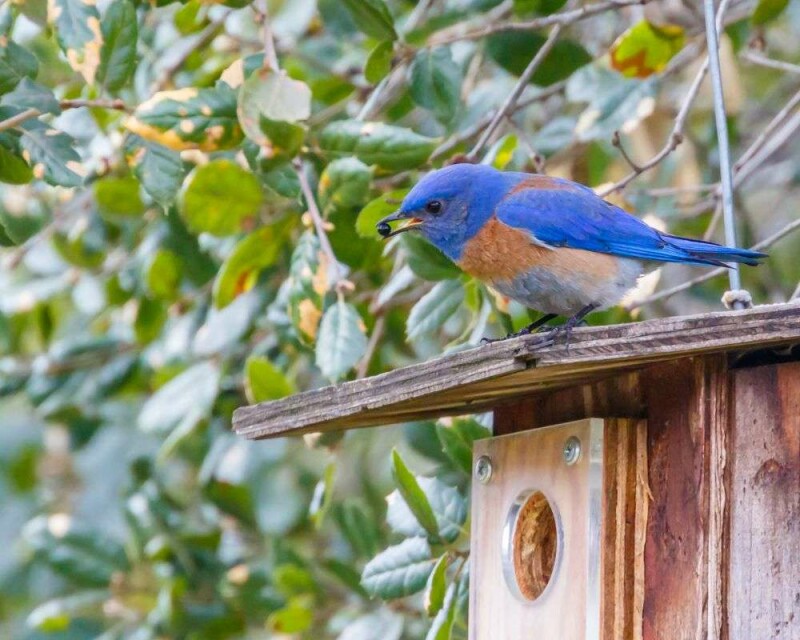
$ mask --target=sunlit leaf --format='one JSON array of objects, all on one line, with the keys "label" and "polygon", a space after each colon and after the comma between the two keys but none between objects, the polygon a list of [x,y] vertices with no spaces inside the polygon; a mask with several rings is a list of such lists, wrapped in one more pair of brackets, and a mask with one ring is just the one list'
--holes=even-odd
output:
[{"label": "sunlit leaf", "polygon": [[642,20],[631,27],[620,36],[611,47],[610,55],[612,67],[628,77],[645,78],[664,69],[669,61],[682,49],[685,39],[684,31],[682,27],[675,25],[667,25],[655,26],[646,20]]},{"label": "sunlit leaf", "polygon": [[353,120],[331,122],[320,134],[320,147],[327,154],[334,158],[352,154],[368,165],[375,165],[388,170],[399,170],[415,168],[426,161],[437,145],[438,140],[420,135],[408,129],[376,122],[362,122]]},{"label": "sunlit leaf", "polygon": [[224,83],[214,88],[189,88],[159,92],[138,106],[132,115],[125,122],[125,127],[149,141],[157,142],[173,150],[196,149],[212,151],[234,147],[241,142],[243,135],[237,116],[237,94]]},{"label": "sunlit leaf", "polygon": [[350,14],[360,30],[371,37],[384,40],[393,40],[397,38],[392,16],[383,0],[343,0],[342,4]]},{"label": "sunlit leaf", "polygon": [[435,616],[441,609],[444,603],[447,586],[446,581],[446,576],[450,558],[449,554],[444,553],[437,561],[431,574],[428,579],[425,590],[424,597],[424,605],[425,611],[429,617]]},{"label": "sunlit leaf", "polygon": [[438,539],[439,533],[439,526],[427,495],[420,486],[419,479],[412,474],[406,465],[396,448],[392,453],[392,472],[399,494],[425,533],[434,539]]},{"label": "sunlit leaf", "polygon": [[260,272],[274,263],[283,247],[273,227],[262,227],[244,238],[238,242],[223,263],[214,282],[213,297],[215,305],[219,308],[225,307],[239,295],[248,291],[254,286]]},{"label": "sunlit leaf", "polygon": [[379,238],[375,227],[378,221],[395,211],[399,208],[399,204],[408,192],[408,188],[387,192],[369,203],[361,210],[356,221],[356,228],[358,235],[364,238]]},{"label": "sunlit leaf", "polygon": [[350,370],[361,358],[365,353],[367,345],[364,323],[354,307],[339,300],[326,311],[320,324],[316,347],[316,363],[323,375],[332,380],[337,380]]},{"label": "sunlit leaf", "polygon": [[263,195],[258,180],[253,174],[231,161],[220,159],[196,168],[187,178],[187,183],[181,195],[180,202],[181,213],[189,229],[197,233],[205,232],[220,236],[233,234],[253,224],[263,201]]},{"label": "sunlit leaf", "polygon": [[385,40],[378,43],[372,50],[369,55],[364,68],[364,75],[368,82],[375,84],[379,82],[390,72],[394,50],[393,42],[389,40]]},{"label": "sunlit leaf", "polygon": [[451,122],[459,109],[462,78],[461,67],[453,60],[450,49],[443,47],[430,50],[424,49],[416,55],[410,69],[410,93],[417,104],[430,110],[435,114],[436,118],[445,123]]},{"label": "sunlit leaf", "polygon": [[43,179],[50,184],[68,187],[75,187],[81,185],[83,181],[82,175],[83,169],[80,163],[80,158],[74,148],[74,140],[67,134],[53,128],[37,119],[32,119],[25,122],[21,127],[22,135],[20,139],[20,144],[23,150],[23,156],[32,168],[33,174],[36,178]]},{"label": "sunlit leaf", "polygon": [[333,161],[327,165],[320,178],[318,189],[321,206],[325,209],[348,209],[362,205],[368,196],[372,174],[368,166],[355,158],[343,158]]},{"label": "sunlit leaf", "polygon": [[752,18],[753,25],[763,25],[779,17],[788,6],[790,0],[759,0],[753,13]]},{"label": "sunlit leaf", "polygon": [[12,91],[23,78],[35,79],[38,73],[39,65],[35,56],[18,44],[5,37],[0,40],[0,95]]},{"label": "sunlit leaf", "polygon": [[245,371],[245,382],[248,398],[251,403],[257,403],[281,398],[290,395],[294,392],[294,387],[283,373],[271,362],[265,357],[251,356],[246,362]]},{"label": "sunlit leaf", "polygon": [[112,92],[116,92],[126,85],[135,68],[137,59],[136,52],[138,33],[138,26],[135,5],[129,0],[116,0],[111,3],[101,21],[101,29],[103,41],[100,51],[100,62],[97,71],[96,82]]},{"label": "sunlit leaf", "polygon": [[390,547],[371,560],[364,568],[362,575],[362,584],[369,594],[386,599],[404,597],[420,591],[424,588],[434,565],[429,544],[424,538],[409,538],[397,545]]},{"label": "sunlit leaf", "polygon": [[413,340],[425,334],[431,333],[439,329],[460,307],[464,298],[464,290],[459,280],[452,279],[441,281],[415,304],[408,317],[406,330],[408,339]]},{"label": "sunlit leaf", "polygon": [[94,84],[100,60],[103,39],[99,13],[94,3],[81,0],[51,0],[48,4],[48,20],[54,25],[58,42],[71,67],[82,75],[89,84]]}]

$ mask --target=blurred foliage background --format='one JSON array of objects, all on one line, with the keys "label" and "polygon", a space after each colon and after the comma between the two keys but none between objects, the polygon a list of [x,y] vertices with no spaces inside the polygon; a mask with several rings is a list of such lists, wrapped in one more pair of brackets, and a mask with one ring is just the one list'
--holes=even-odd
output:
[{"label": "blurred foliage background", "polygon": [[[383,245],[373,226],[427,169],[463,159],[577,179],[670,232],[721,240],[716,139],[707,80],[692,88],[706,54],[700,4],[691,1],[439,0],[228,0],[224,2],[152,0],[1,0],[0,5],[0,503],[0,636],[27,640],[304,637],[377,640],[466,638],[470,443],[490,432],[487,416],[254,444],[230,435],[233,408],[353,377],[376,374],[527,325],[529,312],[492,294],[410,233]],[[768,244],[771,260],[744,273],[745,284],[759,304],[792,297],[800,275],[798,217],[800,175],[800,6],[787,0],[727,1],[722,10],[722,58],[736,173],[738,222],[743,245]],[[595,324],[716,309],[727,284],[721,277],[666,295],[702,271],[673,265],[645,279],[624,307],[591,317]],[[545,43],[553,46],[524,86],[518,79]],[[516,86],[522,90],[494,126],[489,124]]]}]

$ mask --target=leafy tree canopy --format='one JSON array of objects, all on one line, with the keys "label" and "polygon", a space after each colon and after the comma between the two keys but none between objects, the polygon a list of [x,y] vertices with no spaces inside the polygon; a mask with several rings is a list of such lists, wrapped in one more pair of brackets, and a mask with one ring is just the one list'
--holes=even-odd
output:
[{"label": "leafy tree canopy", "polygon": [[[426,170],[464,160],[573,178],[674,233],[721,239],[716,135],[703,62],[706,55],[702,18],[695,2],[624,0],[225,0],[0,0],[0,7],[0,529],[0,636],[33,640],[298,637],[372,640],[465,638],[468,592],[468,499],[472,441],[489,435],[487,416],[300,440],[248,443],[229,432],[233,408],[350,378],[374,374],[524,326],[530,313],[468,278],[438,252],[410,233],[384,244],[373,229]],[[756,301],[783,301],[800,280],[797,227],[800,11],[785,0],[722,2],[723,62],[733,152],[740,242],[769,244],[772,257],[766,266],[743,273]],[[593,318],[605,322],[715,308],[726,285],[720,277],[677,293],[669,288],[700,273],[677,266],[647,278],[626,305]]]}]

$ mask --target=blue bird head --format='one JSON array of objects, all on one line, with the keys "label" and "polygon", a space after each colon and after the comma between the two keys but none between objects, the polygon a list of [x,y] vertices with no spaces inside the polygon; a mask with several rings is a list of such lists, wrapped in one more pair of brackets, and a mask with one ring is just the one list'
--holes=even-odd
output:
[{"label": "blue bird head", "polygon": [[[474,236],[492,215],[496,206],[514,183],[519,180],[518,174],[504,173],[486,165],[456,164],[429,173],[408,193],[398,211],[377,223],[378,232],[385,238],[409,231],[417,231],[454,261],[459,259],[466,242]],[[402,220],[404,224],[393,230],[390,223]]]}]

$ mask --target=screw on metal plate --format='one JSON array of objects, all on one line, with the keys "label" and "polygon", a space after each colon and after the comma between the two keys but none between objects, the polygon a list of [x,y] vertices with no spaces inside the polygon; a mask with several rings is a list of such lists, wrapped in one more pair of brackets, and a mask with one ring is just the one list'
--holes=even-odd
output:
[{"label": "screw on metal plate", "polygon": [[482,484],[488,484],[491,479],[493,471],[493,465],[490,457],[482,454],[476,461],[474,469],[476,479]]},{"label": "screw on metal plate", "polygon": [[563,458],[567,465],[572,465],[576,463],[580,457],[581,453],[581,441],[575,436],[570,436],[565,442],[563,449]]}]

